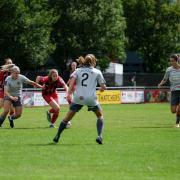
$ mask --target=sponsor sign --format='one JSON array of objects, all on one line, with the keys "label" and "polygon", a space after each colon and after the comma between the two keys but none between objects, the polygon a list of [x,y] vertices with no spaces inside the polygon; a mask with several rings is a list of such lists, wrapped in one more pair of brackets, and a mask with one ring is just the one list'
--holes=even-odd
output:
[{"label": "sponsor sign", "polygon": [[154,90],[150,89],[148,90],[149,89],[145,90],[145,102],[148,103],[155,103],[162,102],[166,102],[170,101],[170,91],[168,90],[160,90],[158,89]]},{"label": "sponsor sign", "polygon": [[143,103],[144,101],[144,91],[140,90],[123,90],[122,93],[121,103]]},{"label": "sponsor sign", "polygon": [[[43,100],[42,93],[40,92],[32,92],[28,91],[30,92],[23,92],[22,95],[22,101],[23,105],[27,107],[38,106],[46,106],[48,105],[44,99]],[[68,103],[65,97],[66,97],[66,93],[64,92],[58,92],[58,102],[60,105],[64,105],[68,104]]]},{"label": "sponsor sign", "polygon": [[120,104],[121,100],[121,92],[118,90],[107,90],[103,92],[97,91],[97,97],[100,104]]},{"label": "sponsor sign", "polygon": [[34,106],[43,106],[47,105],[47,104],[43,98],[41,93],[39,92],[34,92]]}]

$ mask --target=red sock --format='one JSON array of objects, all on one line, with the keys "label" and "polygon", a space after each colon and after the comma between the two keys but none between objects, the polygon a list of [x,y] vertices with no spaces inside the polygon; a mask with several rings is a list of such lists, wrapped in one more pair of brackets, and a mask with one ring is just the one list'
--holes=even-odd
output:
[{"label": "red sock", "polygon": [[58,117],[59,113],[60,112],[54,112],[52,116],[51,124],[52,122],[54,124],[56,121]]}]

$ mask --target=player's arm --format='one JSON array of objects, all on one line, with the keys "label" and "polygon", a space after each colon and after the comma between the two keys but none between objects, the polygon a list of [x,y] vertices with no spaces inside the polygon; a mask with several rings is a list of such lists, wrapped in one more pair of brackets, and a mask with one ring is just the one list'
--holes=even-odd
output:
[{"label": "player's arm", "polygon": [[105,83],[106,83],[104,78],[101,72],[100,71],[98,78],[98,83],[100,86],[99,90],[102,92],[107,89]]},{"label": "player's arm", "polygon": [[14,66],[16,65],[14,64],[8,64],[6,65],[2,65],[1,68],[3,71],[10,71],[10,69]]},{"label": "player's arm", "polygon": [[68,87],[65,83],[63,86],[64,90],[65,89],[67,95],[68,91]]},{"label": "player's arm", "polygon": [[165,84],[167,80],[165,79],[164,79],[158,84],[158,88],[162,88],[160,87]]},{"label": "player's arm", "polygon": [[67,86],[69,86],[70,80],[70,78],[67,83],[66,82]]},{"label": "player's arm", "polygon": [[63,87],[65,90],[67,95],[68,91],[68,86],[67,85],[61,77],[59,75],[59,82],[57,86],[58,87]]},{"label": "player's arm", "polygon": [[44,87],[36,82],[29,80],[27,80],[27,83],[32,85],[33,86],[38,88],[42,88]]},{"label": "player's arm", "polygon": [[100,86],[99,90],[102,92],[107,89],[105,84],[103,83],[101,83]]},{"label": "player's arm", "polygon": [[158,88],[162,88],[160,87],[165,84],[168,79],[170,75],[169,69],[167,69],[165,74],[163,78],[159,84],[158,83]]},{"label": "player's arm", "polygon": [[41,76],[37,76],[36,79],[36,81],[34,82],[39,83],[41,79]]},{"label": "player's arm", "polygon": [[74,90],[74,85],[76,80],[75,77],[71,77],[69,84],[68,93],[68,95],[72,95],[72,94]]},{"label": "player's arm", "polygon": [[72,102],[72,95],[74,90],[73,86],[74,88],[74,84],[76,79],[73,77],[72,76],[69,82],[69,87],[67,93],[67,97],[66,98],[69,103]]}]

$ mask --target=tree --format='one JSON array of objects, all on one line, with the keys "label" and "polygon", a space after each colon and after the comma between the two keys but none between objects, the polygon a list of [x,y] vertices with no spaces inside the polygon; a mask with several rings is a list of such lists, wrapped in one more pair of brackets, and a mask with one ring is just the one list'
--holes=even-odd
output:
[{"label": "tree", "polygon": [[54,33],[53,33],[57,46],[55,54],[56,59],[59,61],[59,59],[64,59],[66,60],[70,58],[74,59],[81,55],[84,55],[88,53],[94,53],[98,58],[107,59],[109,58],[114,59],[118,59],[122,62],[124,60],[125,54],[124,48],[125,38],[124,32],[125,26],[125,20],[123,16],[123,12],[122,7],[121,0],[108,1],[106,0],[81,0],[55,1],[55,0],[50,2],[55,9],[56,7],[56,11],[59,15],[59,19],[54,27]]},{"label": "tree", "polygon": [[15,61],[15,63],[22,67],[26,69],[34,69],[38,65],[44,64],[48,57],[50,53],[52,53],[55,47],[55,46],[50,40],[52,25],[56,20],[56,17],[53,17],[53,10],[49,8],[48,4],[48,0],[20,0],[18,1],[2,0],[0,6],[0,47],[1,47],[0,51],[0,55],[2,58],[7,56],[12,57]]},{"label": "tree", "polygon": [[171,2],[168,0],[128,0],[130,1],[123,0],[124,10],[127,24],[126,35],[128,39],[127,49],[131,51],[138,51],[143,58],[147,68],[147,71],[152,72],[159,72],[163,71],[167,67],[169,55],[176,52],[180,52],[180,2],[169,3]]}]

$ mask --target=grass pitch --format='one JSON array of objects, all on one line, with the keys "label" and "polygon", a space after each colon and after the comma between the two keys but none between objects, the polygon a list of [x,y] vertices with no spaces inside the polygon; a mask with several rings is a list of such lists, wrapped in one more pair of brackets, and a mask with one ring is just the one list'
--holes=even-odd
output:
[{"label": "grass pitch", "polygon": [[[58,130],[48,128],[48,122],[46,119],[45,113],[48,108],[25,108],[22,117],[15,121],[15,129],[9,128],[8,119],[0,129],[0,180],[8,180],[15,179],[19,180],[30,179],[38,180],[42,179],[80,180],[130,180],[138,179],[173,180],[180,179],[179,167],[180,159],[180,129],[173,127],[175,123],[175,116],[170,113],[168,104],[129,104],[125,105],[103,105],[105,121],[104,136],[104,145],[97,145],[95,141],[96,135],[96,119],[93,113],[87,111],[86,106],[76,115],[72,122],[72,127],[64,131],[58,144],[53,144],[52,140]],[[57,126],[68,109],[68,107],[62,107],[60,116],[57,122]]]}]

